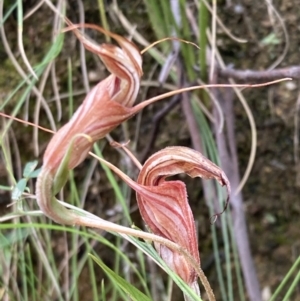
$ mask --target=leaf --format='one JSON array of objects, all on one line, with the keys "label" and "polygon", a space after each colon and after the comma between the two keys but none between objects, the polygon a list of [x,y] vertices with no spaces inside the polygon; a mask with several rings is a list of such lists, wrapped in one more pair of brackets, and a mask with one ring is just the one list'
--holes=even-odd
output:
[{"label": "leaf", "polygon": [[277,38],[275,33],[270,33],[270,34],[265,37],[265,38],[261,40],[261,44],[264,45],[276,45],[280,44],[280,40]]},{"label": "leaf", "polygon": [[37,169],[31,172],[27,178],[37,178],[40,173],[42,168],[38,168],[40,169]]},{"label": "leaf", "polygon": [[26,163],[25,167],[23,171],[23,177],[28,179],[29,178],[30,178],[32,173],[35,169],[38,164],[38,162],[39,161],[36,160]]},{"label": "leaf", "polygon": [[111,281],[116,282],[123,291],[130,296],[130,298],[134,301],[152,301],[151,299],[136,288],[121,277],[112,270],[105,265],[100,259],[90,254],[89,254],[94,261],[99,265],[111,280]]},{"label": "leaf", "polygon": [[19,200],[26,188],[27,180],[27,179],[22,178],[24,179],[19,180],[15,187],[14,188],[12,192],[12,200],[17,201]]},{"label": "leaf", "polygon": [[6,248],[10,249],[12,246],[13,245],[17,243],[25,240],[28,236],[30,232],[30,230],[28,229],[18,229],[17,231],[13,231],[9,233],[5,233],[7,234],[5,235],[0,234],[0,249],[2,250]]},{"label": "leaf", "polygon": [[144,242],[134,237],[128,236],[125,238],[134,245],[145,254],[151,258],[155,263],[167,273],[178,286],[184,294],[186,296],[190,298],[190,300],[197,301],[202,301],[202,300],[199,295],[198,297],[196,294],[179,276],[169,268],[167,264],[163,261],[157,252],[152,246],[151,244],[147,243]]}]

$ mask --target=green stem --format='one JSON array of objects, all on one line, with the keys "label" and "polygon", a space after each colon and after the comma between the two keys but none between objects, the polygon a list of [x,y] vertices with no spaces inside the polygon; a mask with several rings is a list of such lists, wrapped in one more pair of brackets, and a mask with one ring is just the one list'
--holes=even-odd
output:
[{"label": "green stem", "polygon": [[[274,301],[276,299],[280,292],[287,282],[292,274],[293,274],[297,267],[299,268],[298,265],[300,265],[300,255],[295,262],[292,267],[281,282],[277,289],[276,290],[269,301]],[[299,276],[299,272],[297,276],[295,279],[297,279]],[[293,283],[294,285],[294,281],[295,281],[294,279]],[[291,288],[293,286],[292,284]]]}]

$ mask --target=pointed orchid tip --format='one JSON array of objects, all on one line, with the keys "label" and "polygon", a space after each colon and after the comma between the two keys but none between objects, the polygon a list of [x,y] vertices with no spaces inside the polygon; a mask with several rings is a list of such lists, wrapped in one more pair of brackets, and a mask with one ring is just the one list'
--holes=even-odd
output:
[{"label": "pointed orchid tip", "polygon": [[226,200],[225,205],[222,211],[221,212],[216,214],[211,217],[210,218],[210,223],[213,224],[215,223],[219,216],[220,216],[225,212],[227,208],[229,203],[230,196],[229,194]]},{"label": "pointed orchid tip", "polygon": [[217,220],[220,214],[216,214],[210,217],[210,223],[211,225],[215,224],[215,223]]}]

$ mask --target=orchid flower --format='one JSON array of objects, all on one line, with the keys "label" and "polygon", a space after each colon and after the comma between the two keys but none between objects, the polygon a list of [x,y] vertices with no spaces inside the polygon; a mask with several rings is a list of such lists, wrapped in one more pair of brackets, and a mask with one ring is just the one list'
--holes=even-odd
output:
[{"label": "orchid flower", "polygon": [[49,143],[44,155],[44,167],[55,173],[70,144],[71,140],[78,134],[88,135],[90,139],[82,137],[77,137],[69,162],[69,169],[73,169],[85,159],[94,142],[102,138],[116,127],[133,115],[131,108],[137,96],[140,86],[140,79],[142,75],[142,58],[140,53],[135,44],[122,37],[99,28],[104,32],[112,37],[119,43],[120,47],[109,44],[97,44],[91,41],[77,30],[75,25],[72,24],[69,29],[75,30],[75,33],[86,48],[98,55],[108,69],[112,74],[95,86],[87,95],[82,104],[77,110],[69,122],[60,129],[53,137]]},{"label": "orchid flower", "polygon": [[[200,260],[197,241],[194,217],[188,202],[186,187],[182,181],[166,181],[167,177],[182,173],[184,173],[192,177],[200,177],[206,179],[216,179],[222,186],[226,185],[228,197],[230,194],[230,184],[224,172],[217,166],[200,153],[192,149],[185,147],[173,146],[175,147],[168,147],[156,153],[149,158],[141,168],[138,178],[136,183],[126,177],[122,176],[118,170],[114,169],[122,178],[127,184],[135,190],[138,204],[141,215],[150,230],[155,234],[174,242],[187,251],[192,257],[196,263],[200,266]],[[178,274],[189,286],[199,293],[197,281],[198,275],[194,268],[186,257],[182,254],[167,247],[169,246],[156,243],[155,247],[162,258],[172,270]]]},{"label": "orchid flower", "polygon": [[70,27],[86,47],[97,54],[112,74],[98,84],[89,92],[81,105],[74,114],[68,123],[63,126],[53,137],[49,143],[43,157],[43,167],[37,181],[36,192],[38,205],[44,213],[58,223],[73,224],[74,216],[60,204],[57,201],[54,196],[58,193],[65,183],[68,177],[68,171],[74,168],[82,162],[88,154],[95,141],[99,140],[123,122],[133,116],[135,112],[132,107],[138,93],[140,85],[140,79],[142,75],[142,60],[141,55],[137,48],[133,43],[122,37],[99,28],[118,42],[120,47],[109,44],[103,44],[99,45],[90,41],[75,28],[77,26],[68,21]]}]

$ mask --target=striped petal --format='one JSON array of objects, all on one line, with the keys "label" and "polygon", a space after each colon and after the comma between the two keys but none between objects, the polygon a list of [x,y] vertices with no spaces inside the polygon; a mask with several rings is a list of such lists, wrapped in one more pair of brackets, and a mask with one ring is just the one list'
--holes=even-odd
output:
[{"label": "striped petal", "polygon": [[[197,151],[184,147],[168,147],[156,153],[147,160],[143,166],[138,177],[137,182],[141,188],[137,192],[137,200],[141,215],[149,228],[153,233],[168,239],[176,243],[187,250],[200,266],[200,260],[194,218],[188,202],[186,187],[184,183],[180,181],[165,181],[166,177],[181,173],[185,173],[193,177],[200,177],[206,179],[215,179],[222,185],[226,186],[230,195],[230,184],[224,172],[217,166]],[[156,247],[161,256],[168,265],[174,271],[187,283],[193,288],[197,288],[197,275],[194,269],[182,255],[174,251],[169,249],[165,246],[156,244]]]}]

